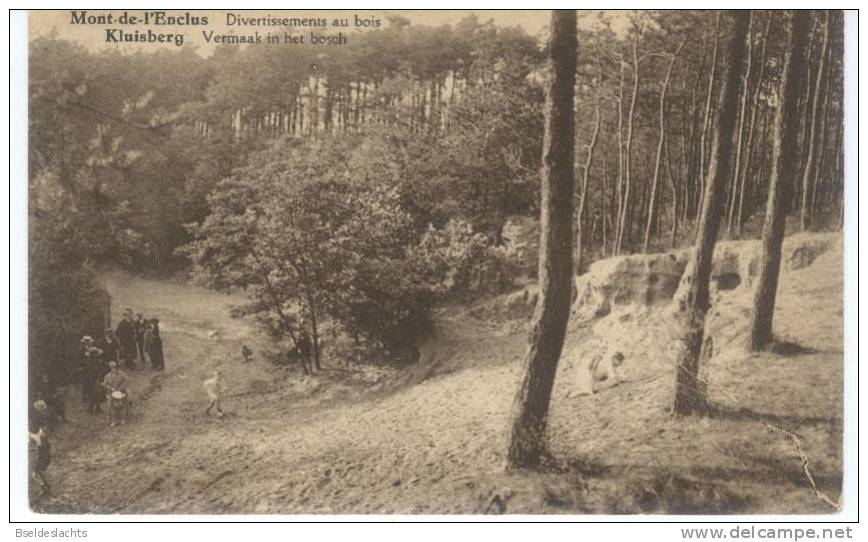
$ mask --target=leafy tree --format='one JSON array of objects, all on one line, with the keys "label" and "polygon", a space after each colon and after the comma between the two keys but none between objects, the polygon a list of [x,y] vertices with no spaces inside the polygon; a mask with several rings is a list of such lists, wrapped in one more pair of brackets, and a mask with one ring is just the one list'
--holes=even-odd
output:
[{"label": "leafy tree", "polygon": [[414,275],[412,262],[406,259],[406,247],[414,243],[415,233],[410,215],[402,206],[396,188],[363,180],[358,183],[346,164],[354,145],[345,139],[296,144],[284,141],[250,159],[251,163],[221,182],[210,198],[211,213],[201,224],[189,226],[196,240],[184,249],[198,267],[199,277],[210,286],[223,291],[242,289],[249,293],[252,303],[240,309],[239,314],[254,314],[275,337],[296,341],[302,326],[312,334],[316,358],[319,354],[319,329],[324,317],[331,317],[354,335],[363,335],[390,351],[404,346],[426,330],[431,307],[431,291]]}]

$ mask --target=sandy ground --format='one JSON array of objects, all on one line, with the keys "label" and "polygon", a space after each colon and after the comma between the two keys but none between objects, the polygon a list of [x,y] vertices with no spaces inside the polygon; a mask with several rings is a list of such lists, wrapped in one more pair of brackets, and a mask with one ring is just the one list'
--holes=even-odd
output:
[{"label": "sandy ground", "polygon": [[[677,420],[667,414],[672,392],[670,304],[625,303],[593,322],[572,322],[552,404],[550,439],[556,463],[543,473],[503,472],[505,436],[527,338],[523,320],[481,319],[466,307],[451,307],[438,313],[437,332],[423,347],[420,363],[402,371],[347,371],[341,359],[326,359],[326,371],[311,377],[270,365],[260,354],[265,346],[246,322],[229,318],[229,307],[238,300],[177,282],[144,280],[115,272],[104,277],[118,312],[125,307],[161,317],[167,369],[163,374],[144,369],[132,372],[133,419],[125,427],[107,428],[104,418],[87,416],[76,389],[65,390],[72,422],[58,430],[49,477],[54,487],[49,495],[31,495],[33,510],[52,513],[397,513],[832,513],[835,509],[814,495],[793,441],[772,428],[781,428],[798,435],[818,489],[837,500],[841,488],[842,396],[842,240],[839,234],[819,235],[826,248],[805,268],[784,271],[775,322],[777,335],[800,346],[781,353],[748,355],[741,348],[751,300],[749,284],[718,295],[709,327],[716,338],[716,354],[706,368],[712,400],[722,408],[720,416]],[[569,397],[578,360],[600,346],[600,337],[615,341],[627,355],[627,382],[589,397]],[[207,416],[202,380],[217,366],[224,372],[229,388],[224,419]],[[240,358],[241,343],[252,344],[257,358],[247,365]]]}]

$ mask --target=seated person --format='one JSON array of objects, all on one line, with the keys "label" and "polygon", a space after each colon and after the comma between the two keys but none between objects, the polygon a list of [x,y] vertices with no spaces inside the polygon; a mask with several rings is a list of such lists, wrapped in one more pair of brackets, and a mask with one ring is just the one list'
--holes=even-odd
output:
[{"label": "seated person", "polygon": [[110,426],[113,427],[119,422],[125,424],[128,404],[127,391],[128,377],[118,369],[117,362],[111,361],[109,364],[110,372],[103,378],[103,386],[108,394],[109,404],[108,414]]}]

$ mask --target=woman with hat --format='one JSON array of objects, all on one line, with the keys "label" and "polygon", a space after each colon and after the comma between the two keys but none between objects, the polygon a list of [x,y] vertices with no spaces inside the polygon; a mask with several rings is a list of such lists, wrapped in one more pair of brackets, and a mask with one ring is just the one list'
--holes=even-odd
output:
[{"label": "woman with hat", "polygon": [[147,353],[152,365],[152,369],[157,370],[163,370],[165,369],[162,339],[160,335],[159,321],[157,318],[153,318],[150,322],[149,335],[147,343]]}]

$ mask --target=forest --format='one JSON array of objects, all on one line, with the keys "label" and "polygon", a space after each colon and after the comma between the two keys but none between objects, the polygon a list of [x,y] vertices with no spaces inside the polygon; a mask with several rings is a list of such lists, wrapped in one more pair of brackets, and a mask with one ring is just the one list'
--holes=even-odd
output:
[{"label": "forest", "polygon": [[[687,351],[677,362],[678,389],[695,388],[675,397],[675,412],[696,412],[697,381],[711,252],[715,241],[761,239],[779,252],[784,233],[840,230],[843,225],[843,13],[836,11],[791,12],[756,10],[739,13],[687,11],[580,12],[572,24],[574,79],[561,83],[552,43],[471,14],[453,25],[427,27],[393,15],[379,28],[352,35],[344,47],[296,45],[291,48],[220,45],[207,57],[188,45],[121,54],[117,49],[90,50],[55,33],[31,39],[29,57],[29,340],[31,383],[47,375],[63,384],[73,379],[67,360],[84,334],[100,334],[105,321],[101,272],[118,269],[149,280],[178,279],[245,299],[232,309],[232,317],[251,321],[271,343],[275,365],[294,364],[303,334],[312,338],[313,373],[329,364],[322,345],[346,340],[366,363],[409,368],[421,358],[420,345],[436,331],[439,309],[495,297],[540,280],[540,306],[547,306],[546,283],[559,277],[549,260],[557,239],[570,239],[569,277],[554,297],[571,301],[570,284],[594,263],[608,258],[698,247],[694,272],[706,277],[688,297]],[[518,445],[546,413],[533,412],[534,397],[550,395],[529,375],[518,395],[528,419],[514,430],[510,459],[515,464],[536,464],[542,452]],[[536,346],[564,342],[534,319],[528,374],[550,353]],[[777,272],[773,253],[763,263],[762,300],[773,313]],[[760,314],[748,346],[759,351],[771,343],[771,314]],[[569,193],[550,193],[545,176],[568,181]],[[549,230],[558,216],[569,218],[569,237]],[[571,201],[570,215],[557,215],[558,199]],[[558,83],[563,92],[560,107],[551,101]],[[550,155],[558,144],[569,165]]]},{"label": "forest", "polygon": [[[85,287],[89,269],[112,264],[141,273],[172,274],[190,269],[217,289],[249,289],[253,302],[242,311],[257,315],[275,336],[292,338],[298,314],[332,318],[347,332],[393,348],[425,332],[430,305],[445,297],[505,289],[523,266],[509,228],[518,218],[538,216],[545,71],[543,45],[519,28],[504,28],[471,15],[453,26],[429,28],[393,16],[384,28],[360,34],[345,48],[297,47],[289,54],[279,48],[222,46],[204,60],[191,48],[130,54],[109,50],[92,52],[53,35],[33,40],[30,51],[31,296],[46,312],[34,311],[31,329],[60,318],[68,341],[81,335],[69,305],[54,289],[71,275]],[[578,272],[592,260],[612,255],[660,250],[692,244],[708,168],[713,118],[726,53],[721,45],[732,31],[727,19],[705,11],[641,12],[628,15],[588,12],[580,16],[576,120]],[[812,13],[807,75],[799,99],[799,165],[791,216],[797,229],[839,228],[842,218],[842,16],[835,12]],[[768,190],[773,116],[787,25],[783,12],[753,11],[749,21],[744,89],[739,98],[733,174],[727,181],[723,236],[731,239],[758,236]],[[48,348],[47,342],[34,332],[31,347]]]}]

